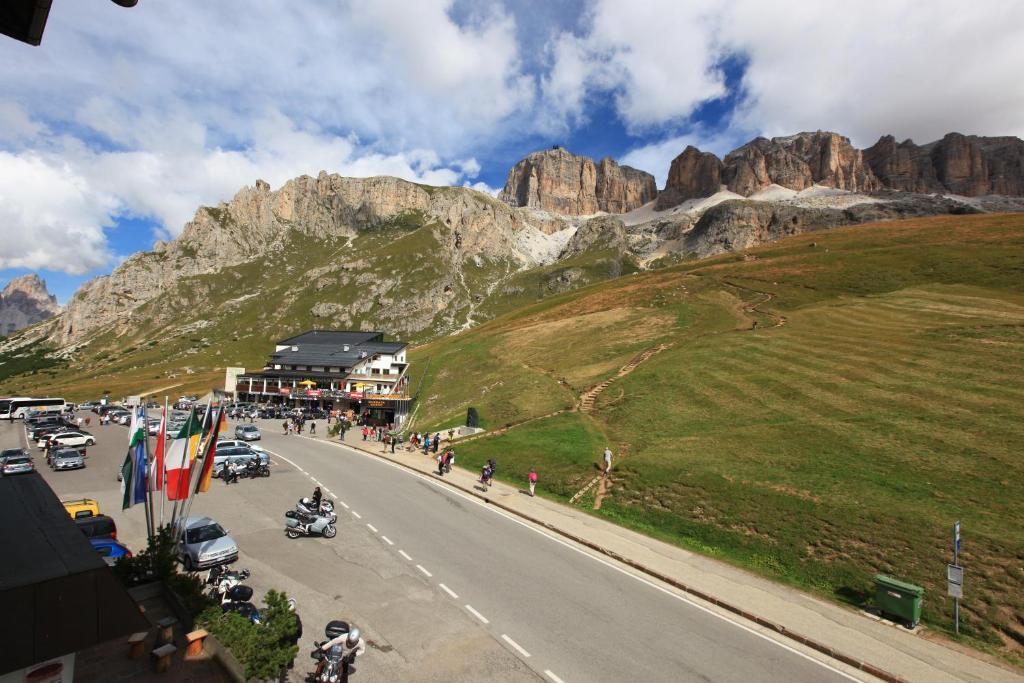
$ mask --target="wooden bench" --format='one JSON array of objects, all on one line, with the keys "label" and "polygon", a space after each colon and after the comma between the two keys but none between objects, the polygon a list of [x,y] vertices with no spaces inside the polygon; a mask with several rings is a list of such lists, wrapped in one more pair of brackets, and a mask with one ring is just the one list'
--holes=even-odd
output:
[{"label": "wooden bench", "polygon": [[168,616],[161,619],[156,622],[157,627],[160,629],[158,638],[158,642],[163,643],[173,643],[173,626],[178,623],[176,618],[172,616]]},{"label": "wooden bench", "polygon": [[186,659],[196,658],[202,654],[204,645],[205,638],[210,634],[204,629],[197,629],[185,635],[188,644],[185,656]]},{"label": "wooden bench", "polygon": [[151,655],[155,662],[156,672],[161,673],[165,672],[170,667],[171,659],[177,649],[173,644],[167,643],[151,651]]},{"label": "wooden bench", "polygon": [[142,657],[144,653],[145,640],[147,636],[147,632],[137,632],[128,637],[129,651],[129,658],[134,659],[138,659]]}]

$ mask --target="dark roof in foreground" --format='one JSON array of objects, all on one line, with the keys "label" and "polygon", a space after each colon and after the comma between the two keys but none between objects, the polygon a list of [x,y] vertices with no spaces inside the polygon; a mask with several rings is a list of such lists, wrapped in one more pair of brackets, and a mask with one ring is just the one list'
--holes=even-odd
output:
[{"label": "dark roof in foreground", "polygon": [[137,606],[103,560],[71,519],[53,491],[37,472],[0,478],[0,539],[4,539],[0,569],[0,602],[4,613],[0,625],[0,675],[55,657],[74,652],[148,627]]},{"label": "dark roof in foreground", "polygon": [[295,345],[310,344],[341,345],[346,344],[353,345],[364,344],[370,342],[378,342],[383,340],[383,332],[363,331],[323,330],[310,330],[295,336],[276,342],[281,345],[286,344]]}]

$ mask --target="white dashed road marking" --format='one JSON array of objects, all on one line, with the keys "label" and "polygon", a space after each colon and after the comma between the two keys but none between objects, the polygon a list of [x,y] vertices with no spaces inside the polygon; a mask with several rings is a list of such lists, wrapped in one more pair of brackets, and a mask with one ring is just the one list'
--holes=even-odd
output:
[{"label": "white dashed road marking", "polygon": [[413,559],[403,550],[398,550],[399,554],[408,561],[410,561]]},{"label": "white dashed road marking", "polygon": [[544,674],[554,683],[563,683],[565,682],[561,679],[550,670],[544,670]]},{"label": "white dashed road marking", "polygon": [[528,658],[532,655],[528,652],[513,640],[506,634],[502,634],[501,638],[524,657]]},{"label": "white dashed road marking", "polygon": [[367,523],[366,526],[374,533],[378,533],[378,529],[376,528],[371,524]]},{"label": "white dashed road marking", "polygon": [[346,509],[349,509],[349,505],[344,502],[339,500],[339,504]]},{"label": "white dashed road marking", "polygon": [[482,623],[486,624],[490,623],[488,619],[481,614],[470,605],[466,603],[465,607],[469,612],[479,619]]},{"label": "white dashed road marking", "polygon": [[381,537],[389,546],[393,546],[394,544],[389,538],[383,535]]},{"label": "white dashed road marking", "polygon": [[338,499],[338,496],[336,494],[329,492],[330,496],[336,500]]},{"label": "white dashed road marking", "polygon": [[362,518],[360,514],[354,510],[350,510],[351,514],[357,518],[357,519],[361,519]]},{"label": "white dashed road marking", "polygon": [[444,591],[451,597],[454,599],[458,599],[459,596],[455,593],[443,583],[439,583],[439,587]]},{"label": "white dashed road marking", "polygon": [[428,577],[432,577],[432,574],[420,564],[415,565],[422,573]]}]

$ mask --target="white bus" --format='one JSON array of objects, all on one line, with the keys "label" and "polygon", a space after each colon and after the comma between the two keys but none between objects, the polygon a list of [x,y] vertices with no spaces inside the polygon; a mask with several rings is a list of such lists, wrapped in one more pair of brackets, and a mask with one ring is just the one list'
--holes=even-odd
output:
[{"label": "white bus", "polygon": [[0,419],[6,419],[10,420],[19,419],[24,419],[28,411],[35,409],[41,410],[64,409],[66,404],[64,398],[14,398],[0,401]]}]

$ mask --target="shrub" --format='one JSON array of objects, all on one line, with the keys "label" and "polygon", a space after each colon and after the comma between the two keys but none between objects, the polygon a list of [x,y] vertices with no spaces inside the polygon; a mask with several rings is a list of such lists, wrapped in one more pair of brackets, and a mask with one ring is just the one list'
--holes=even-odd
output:
[{"label": "shrub", "polygon": [[286,593],[269,590],[264,600],[266,606],[261,612],[261,623],[255,624],[235,612],[222,613],[220,607],[211,607],[198,616],[197,623],[216,636],[223,646],[227,648],[244,667],[246,678],[262,680],[279,676],[286,665],[293,660],[299,649],[293,644],[298,623],[296,615],[288,607]]}]

